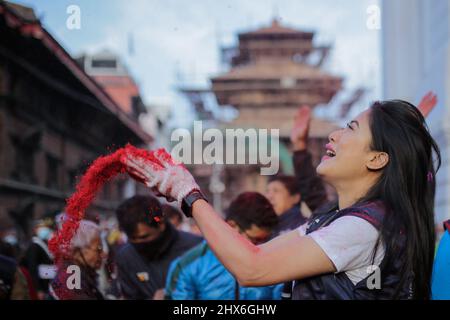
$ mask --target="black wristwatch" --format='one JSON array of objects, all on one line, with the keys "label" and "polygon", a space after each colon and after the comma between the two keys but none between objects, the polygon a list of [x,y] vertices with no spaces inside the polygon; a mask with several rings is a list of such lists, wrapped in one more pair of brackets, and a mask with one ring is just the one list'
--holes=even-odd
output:
[{"label": "black wristwatch", "polygon": [[183,198],[181,206],[181,210],[182,210],[186,217],[192,217],[192,207],[194,202],[200,199],[202,199],[208,202],[206,198],[200,190],[196,189],[193,189],[187,196]]}]

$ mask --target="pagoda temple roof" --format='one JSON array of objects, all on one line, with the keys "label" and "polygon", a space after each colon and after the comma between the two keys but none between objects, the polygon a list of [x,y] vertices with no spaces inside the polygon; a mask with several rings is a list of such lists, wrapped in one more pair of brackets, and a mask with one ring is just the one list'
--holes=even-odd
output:
[{"label": "pagoda temple roof", "polygon": [[277,19],[273,19],[271,25],[267,27],[263,27],[253,31],[245,32],[239,34],[239,37],[246,37],[256,35],[308,35],[312,38],[314,34],[313,32],[307,32],[292,28],[281,25]]},{"label": "pagoda temple roof", "polygon": [[[243,120],[238,117],[231,123],[224,124],[226,128],[241,128],[245,129],[249,128],[272,129],[279,129],[280,137],[289,137],[291,132],[293,123],[290,121],[283,121],[279,119],[275,122],[272,117],[255,117],[254,121]],[[309,132],[309,138],[326,138],[332,132],[340,128],[338,124],[333,121],[313,116],[311,120]]]},{"label": "pagoda temple roof", "polygon": [[288,77],[299,79],[315,79],[319,78],[326,79],[339,78],[325,72],[318,68],[302,63],[298,63],[291,61],[261,61],[259,62],[235,67],[226,73],[213,78],[212,82],[231,80],[268,79],[278,79]]}]

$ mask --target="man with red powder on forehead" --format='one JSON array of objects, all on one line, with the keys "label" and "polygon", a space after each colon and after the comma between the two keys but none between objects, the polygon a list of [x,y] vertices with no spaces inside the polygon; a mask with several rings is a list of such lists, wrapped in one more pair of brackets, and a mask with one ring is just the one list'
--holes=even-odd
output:
[{"label": "man with red powder on forehead", "polygon": [[157,299],[162,298],[162,291],[168,271],[171,262],[201,242],[201,237],[177,229],[162,216],[162,206],[156,197],[149,196],[135,196],[123,202],[116,211],[120,229],[126,233],[129,242],[118,249],[115,260],[117,268],[117,282],[121,298],[130,299]]}]

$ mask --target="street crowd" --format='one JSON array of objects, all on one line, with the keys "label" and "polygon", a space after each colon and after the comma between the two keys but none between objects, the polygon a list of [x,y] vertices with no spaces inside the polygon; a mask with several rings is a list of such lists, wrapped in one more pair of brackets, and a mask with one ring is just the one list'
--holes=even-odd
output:
[{"label": "street crowd", "polygon": [[[124,160],[131,173],[149,186],[148,193],[125,199],[116,209],[114,217],[82,220],[71,242],[70,255],[61,263],[56,264],[47,244],[53,233],[60,229],[66,218],[64,210],[53,212],[33,222],[33,236],[25,250],[21,250],[13,233],[3,236],[0,249],[0,299],[64,300],[69,299],[111,299],[264,300],[299,299],[450,299],[450,278],[448,271],[450,256],[450,222],[434,221],[433,206],[436,170],[433,159],[439,156],[439,150],[427,130],[424,118],[434,106],[436,99],[428,94],[417,108],[406,102],[397,100],[377,102],[343,128],[331,133],[320,165],[315,169],[307,145],[311,111],[307,106],[300,107],[294,122],[291,137],[295,175],[277,174],[269,178],[265,193],[245,192],[238,194],[224,212],[216,213],[204,197],[194,179],[184,167],[166,161],[162,166],[131,157]],[[368,266],[379,268],[381,280],[378,286],[369,288],[367,279],[375,274]],[[329,201],[324,183],[330,183],[336,190],[337,201]],[[436,238],[435,225],[444,225],[442,238]],[[435,245],[439,246],[435,257]]]}]

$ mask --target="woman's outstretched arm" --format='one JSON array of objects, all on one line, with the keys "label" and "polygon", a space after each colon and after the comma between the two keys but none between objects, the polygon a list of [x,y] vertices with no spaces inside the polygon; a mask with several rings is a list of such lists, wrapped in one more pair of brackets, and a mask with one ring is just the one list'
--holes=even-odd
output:
[{"label": "woman's outstretched arm", "polygon": [[242,286],[263,286],[335,271],[333,263],[314,240],[307,236],[301,236],[297,230],[284,234],[264,244],[256,246],[228,225],[205,200],[197,200],[193,205],[193,216],[209,245],[219,259],[224,265],[236,278]]},{"label": "woman's outstretched arm", "polygon": [[[226,223],[204,199],[193,202],[192,214],[209,245],[219,259],[224,265],[237,279],[243,286],[263,286],[335,271],[334,265],[317,243],[309,237],[300,235],[296,230],[278,237],[263,245],[255,246]],[[158,159],[157,163],[148,159],[136,157],[129,155],[122,160],[133,177],[136,177],[157,193],[169,199],[175,199],[180,203],[191,191],[200,189],[192,176],[184,166],[175,163],[167,152],[162,150],[155,152],[154,157]]]}]

